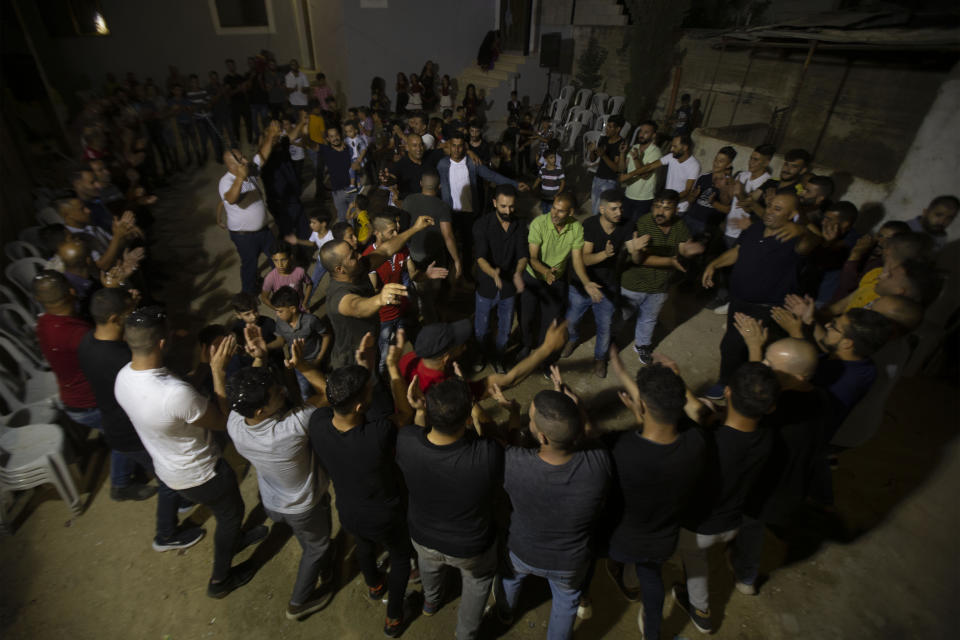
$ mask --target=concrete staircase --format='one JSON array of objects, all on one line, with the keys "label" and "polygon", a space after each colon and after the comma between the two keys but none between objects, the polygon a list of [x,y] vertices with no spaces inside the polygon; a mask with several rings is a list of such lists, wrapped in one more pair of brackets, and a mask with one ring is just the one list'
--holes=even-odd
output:
[{"label": "concrete staircase", "polygon": [[626,13],[624,6],[614,0],[577,0],[575,7],[574,25],[625,26],[629,24],[629,17]]},{"label": "concrete staircase", "polygon": [[[510,81],[520,66],[524,64],[526,57],[522,55],[513,53],[501,53],[492,71],[483,71],[475,63],[461,72],[457,77],[457,86],[458,92],[456,98],[457,104],[461,103],[468,84],[474,84],[478,92],[484,88],[488,101],[495,89]],[[509,95],[510,88],[505,93]]]}]

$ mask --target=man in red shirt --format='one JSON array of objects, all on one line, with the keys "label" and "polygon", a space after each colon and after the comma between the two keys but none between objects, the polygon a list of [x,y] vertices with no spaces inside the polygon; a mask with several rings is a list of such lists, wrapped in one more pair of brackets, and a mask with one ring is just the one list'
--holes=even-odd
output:
[{"label": "man in red shirt", "polygon": [[[407,282],[415,282],[425,278],[434,279],[442,279],[447,277],[448,269],[437,267],[432,263],[422,272],[418,271],[410,256],[409,249],[405,246],[368,274],[374,289],[378,292],[385,284],[403,284]],[[388,348],[398,330],[404,327],[404,318],[411,309],[409,299],[402,295],[397,303],[381,306],[379,310],[380,328],[378,343],[380,358],[378,369],[382,371],[385,366]],[[371,222],[374,234],[374,241],[362,254],[368,255],[397,235],[398,229],[397,219],[386,213],[374,217]]]},{"label": "man in red shirt", "polygon": [[[92,388],[82,372],[77,353],[78,345],[86,334],[93,329],[92,324],[77,315],[75,293],[62,273],[51,270],[44,270],[34,278],[32,285],[35,298],[44,307],[44,312],[38,316],[36,331],[39,345],[57,380],[60,399],[68,416],[76,423],[102,431],[101,417]],[[115,500],[144,500],[156,493],[156,488],[130,482],[136,464],[118,452],[111,452],[111,497]]]},{"label": "man in red shirt", "polygon": [[[401,375],[409,383],[417,376],[419,389],[425,393],[433,385],[455,375],[453,367],[456,360],[465,350],[465,344],[472,334],[472,319],[464,319],[451,323],[436,323],[425,326],[417,336],[414,346],[414,350],[403,355],[398,364]],[[504,374],[492,374],[476,381],[469,382],[471,392],[477,401],[493,393],[495,386],[505,389],[519,383],[546,360],[553,353],[563,347],[567,340],[567,328],[565,322],[558,324],[555,320],[547,330],[543,343]]]}]

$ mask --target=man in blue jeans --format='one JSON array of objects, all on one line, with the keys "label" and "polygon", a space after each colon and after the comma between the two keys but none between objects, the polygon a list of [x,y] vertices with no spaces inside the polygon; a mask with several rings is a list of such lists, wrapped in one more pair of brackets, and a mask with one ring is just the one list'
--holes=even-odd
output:
[{"label": "man in blue jeans", "polygon": [[317,160],[320,167],[324,167],[329,177],[333,201],[339,221],[344,221],[350,204],[356,197],[356,191],[350,191],[350,169],[360,170],[359,163],[353,163],[350,148],[345,144],[338,127],[332,126],[327,128],[325,135],[326,144],[319,145]]},{"label": "man in blue jeans", "polygon": [[227,171],[220,179],[219,192],[226,216],[225,222],[218,217],[218,224],[226,228],[240,255],[242,290],[248,293],[260,293],[256,284],[259,253],[263,253],[269,260],[271,247],[275,240],[267,225],[267,211],[259,183],[259,170],[266,162],[280,133],[279,125],[275,120],[268,127],[259,151],[250,163],[238,148],[225,151],[223,158]]},{"label": "man in blue jeans", "polygon": [[679,259],[697,255],[705,250],[703,245],[689,240],[690,235],[685,223],[677,217],[678,193],[670,189],[664,189],[654,199],[651,212],[640,217],[635,225],[637,234],[650,236],[644,251],[630,250],[631,266],[626,269],[621,278],[621,293],[628,308],[629,315],[637,314],[634,341],[634,349],[642,365],[649,365],[652,361],[652,337],[660,311],[667,297],[667,291],[674,271],[687,271]]},{"label": "man in blue jeans", "polygon": [[605,379],[607,371],[607,355],[609,350],[612,322],[620,288],[619,282],[618,259],[626,246],[629,250],[642,251],[649,239],[649,235],[639,236],[623,218],[624,193],[616,188],[602,192],[599,199],[599,215],[589,218],[583,223],[584,233],[583,261],[586,272],[592,282],[599,285],[602,296],[598,302],[591,297],[578,277],[571,278],[571,285],[568,290],[569,304],[566,317],[569,331],[569,341],[560,356],[569,357],[574,351],[578,342],[577,325],[588,308],[592,308],[596,326],[596,340],[594,352],[594,374]]},{"label": "man in blue jeans", "polygon": [[[474,336],[481,349],[489,333],[491,311],[497,310],[498,325],[495,343],[496,354],[492,360],[492,366],[497,373],[506,373],[504,354],[512,326],[516,297],[524,288],[522,274],[528,263],[527,230],[526,225],[514,217],[517,190],[510,185],[499,185],[493,197],[494,211],[479,218],[474,224],[472,233],[477,266],[476,308],[474,326]],[[478,372],[485,364],[482,354],[475,366]]]},{"label": "man in blue jeans", "polygon": [[599,213],[601,194],[608,190],[617,188],[620,174],[626,171],[626,162],[627,142],[620,136],[620,132],[625,122],[621,115],[613,115],[608,118],[604,130],[604,134],[598,141],[596,147],[590,150],[589,155],[591,162],[599,160],[596,174],[593,180],[591,189],[592,211],[595,216]]}]

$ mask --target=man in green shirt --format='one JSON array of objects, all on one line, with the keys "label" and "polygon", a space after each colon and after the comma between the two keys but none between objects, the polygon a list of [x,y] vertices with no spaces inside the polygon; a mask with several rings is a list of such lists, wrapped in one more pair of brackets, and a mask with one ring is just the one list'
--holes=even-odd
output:
[{"label": "man in green shirt", "polygon": [[567,298],[567,266],[571,261],[575,272],[583,284],[585,292],[595,301],[600,302],[603,297],[600,286],[589,279],[584,266],[582,252],[584,241],[583,227],[574,217],[575,206],[572,194],[562,191],[555,198],[550,212],[540,215],[530,223],[528,234],[529,254],[529,265],[523,273],[523,290],[520,297],[521,313],[520,319],[523,347],[519,355],[521,359],[542,342],[548,326],[555,319],[562,323]]},{"label": "man in green shirt", "polygon": [[632,147],[627,154],[626,165],[627,172],[619,175],[619,182],[625,191],[624,210],[624,217],[632,222],[641,216],[650,212],[657,185],[657,169],[652,164],[660,159],[662,154],[655,141],[657,125],[654,121],[647,121],[640,124]]},{"label": "man in green shirt", "polygon": [[649,235],[650,239],[644,251],[629,250],[631,264],[621,276],[621,293],[631,315],[635,312],[637,316],[635,328],[634,347],[642,365],[652,363],[652,337],[660,311],[667,297],[667,290],[674,271],[687,271],[679,259],[700,254],[705,250],[703,245],[691,241],[687,225],[675,215],[679,198],[677,191],[664,189],[654,198],[651,212],[640,217],[635,225],[638,235]]}]

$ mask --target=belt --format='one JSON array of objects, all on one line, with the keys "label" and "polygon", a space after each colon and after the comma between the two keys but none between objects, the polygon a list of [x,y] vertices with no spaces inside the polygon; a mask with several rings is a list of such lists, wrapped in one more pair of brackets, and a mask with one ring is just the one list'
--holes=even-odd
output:
[{"label": "belt", "polygon": [[242,235],[246,235],[259,233],[268,227],[263,227],[259,229],[254,231],[241,231],[229,230],[230,233]]}]

